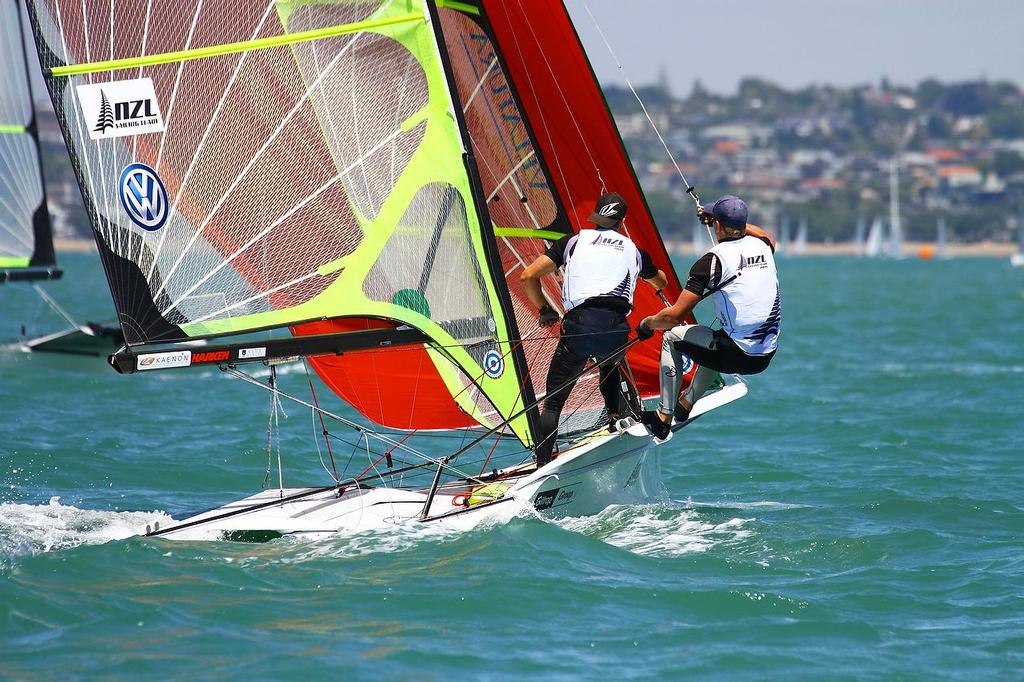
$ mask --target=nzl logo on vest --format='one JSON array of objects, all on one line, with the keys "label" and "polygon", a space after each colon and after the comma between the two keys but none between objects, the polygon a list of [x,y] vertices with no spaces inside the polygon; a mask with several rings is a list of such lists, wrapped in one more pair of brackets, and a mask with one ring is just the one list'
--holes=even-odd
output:
[{"label": "nzl logo on vest", "polygon": [[154,169],[143,163],[132,163],[123,169],[118,184],[118,193],[123,208],[134,223],[148,231],[155,231],[160,229],[167,219],[169,210],[166,188]]},{"label": "nzl logo on vest", "polygon": [[767,263],[765,255],[761,254],[760,255],[747,257],[743,258],[742,261],[744,267],[751,267],[753,266],[766,267]]},{"label": "nzl logo on vest", "polygon": [[166,130],[151,78],[140,78],[136,79],[76,86],[76,91],[90,138],[96,140],[160,132]]},{"label": "nzl logo on vest", "polygon": [[624,243],[620,237],[613,237],[601,236],[593,243],[597,246],[607,246],[619,251],[624,251]]}]

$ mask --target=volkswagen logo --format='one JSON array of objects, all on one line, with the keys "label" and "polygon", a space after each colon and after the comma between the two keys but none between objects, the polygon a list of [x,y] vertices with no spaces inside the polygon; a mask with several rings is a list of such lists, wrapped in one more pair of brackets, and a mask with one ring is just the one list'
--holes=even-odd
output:
[{"label": "volkswagen logo", "polygon": [[131,163],[122,171],[118,185],[121,204],[132,221],[140,227],[148,231],[155,231],[160,229],[167,219],[169,210],[166,188],[154,169],[143,163]]}]

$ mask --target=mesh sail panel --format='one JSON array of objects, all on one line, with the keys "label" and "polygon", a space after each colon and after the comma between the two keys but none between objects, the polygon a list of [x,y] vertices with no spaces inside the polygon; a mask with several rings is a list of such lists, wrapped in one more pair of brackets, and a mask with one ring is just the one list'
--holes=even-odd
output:
[{"label": "mesh sail panel", "polygon": [[[564,224],[553,189],[515,96],[505,75],[502,62],[486,30],[476,17],[453,9],[440,9],[439,13],[448,51],[488,205],[489,214],[499,235],[502,228],[561,229]],[[548,369],[558,338],[558,330],[539,327],[536,307],[526,297],[519,280],[522,269],[547,249],[544,239],[498,236],[498,247],[518,327],[524,339],[523,348],[531,380],[538,398],[543,398]],[[598,387],[597,372],[589,372],[578,381],[562,414],[561,432],[585,430],[603,420],[604,405]],[[560,309],[561,294],[554,277],[546,277],[541,282],[548,300]]]},{"label": "mesh sail panel", "polygon": [[19,24],[19,5],[12,0],[1,0],[0,5],[0,114],[0,268],[27,267],[33,259],[37,247],[34,224],[40,211],[46,219],[41,169],[39,165],[37,142],[26,128],[32,122],[33,112],[25,65],[25,58]]},{"label": "mesh sail panel", "polygon": [[[509,335],[486,258],[449,91],[425,0],[252,0],[245,2],[81,2],[77,0],[36,0],[30,4],[36,39],[51,95],[73,158],[128,344],[183,340],[344,317],[398,321],[424,330],[466,376],[472,377],[502,414],[510,414],[518,399],[519,377],[492,360]],[[455,379],[446,385],[455,394],[467,385]]]}]

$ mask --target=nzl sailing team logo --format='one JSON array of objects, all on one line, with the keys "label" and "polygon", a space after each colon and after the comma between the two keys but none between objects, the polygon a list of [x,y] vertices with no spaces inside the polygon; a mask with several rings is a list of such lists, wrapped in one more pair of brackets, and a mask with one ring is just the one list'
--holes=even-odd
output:
[{"label": "nzl sailing team logo", "polygon": [[501,354],[495,350],[489,350],[485,355],[483,359],[483,369],[489,378],[496,379],[503,375],[504,367],[504,360]]},{"label": "nzl sailing team logo", "polygon": [[97,140],[159,132],[166,130],[152,80],[148,77],[130,80],[114,81],[77,86],[76,89],[84,120],[91,139]]},{"label": "nzl sailing team logo", "polygon": [[169,211],[166,188],[154,169],[143,163],[132,163],[124,168],[120,176],[118,187],[119,198],[124,209],[133,222],[147,231],[155,231],[160,229],[167,219]]}]

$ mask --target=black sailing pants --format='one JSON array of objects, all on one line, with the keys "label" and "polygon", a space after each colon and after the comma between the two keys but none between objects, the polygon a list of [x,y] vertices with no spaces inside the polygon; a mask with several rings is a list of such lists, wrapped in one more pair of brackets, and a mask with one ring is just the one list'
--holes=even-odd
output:
[{"label": "black sailing pants", "polygon": [[610,359],[600,366],[600,388],[608,413],[621,414],[620,396],[622,348],[627,342],[630,329],[624,314],[610,309],[578,307],[566,314],[562,324],[560,339],[552,358],[546,380],[546,396],[540,422],[541,433],[545,435],[535,450],[538,467],[550,461],[558,430],[560,414],[589,357],[599,361],[618,351],[617,357]]}]

